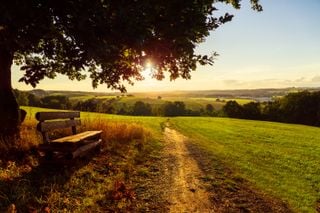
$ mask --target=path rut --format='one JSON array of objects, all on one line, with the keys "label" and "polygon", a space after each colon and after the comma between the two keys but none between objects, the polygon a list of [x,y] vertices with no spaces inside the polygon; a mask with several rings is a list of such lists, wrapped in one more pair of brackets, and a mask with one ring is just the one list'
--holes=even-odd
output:
[{"label": "path rut", "polygon": [[210,202],[209,198],[209,194],[206,190],[204,185],[200,182],[199,178],[203,176],[203,174],[199,168],[197,162],[193,158],[187,149],[186,144],[187,138],[180,133],[168,127],[166,127],[164,132],[165,138],[166,147],[164,151],[164,155],[167,162],[166,161],[165,175],[170,176],[171,187],[167,190],[167,194],[166,196],[170,205],[170,212],[214,212],[214,208]]}]

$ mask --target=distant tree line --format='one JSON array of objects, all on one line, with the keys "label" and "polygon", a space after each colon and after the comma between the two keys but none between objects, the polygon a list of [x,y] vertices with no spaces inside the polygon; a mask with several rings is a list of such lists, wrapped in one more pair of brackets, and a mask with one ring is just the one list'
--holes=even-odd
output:
[{"label": "distant tree line", "polygon": [[318,126],[320,125],[320,92],[316,92],[302,91],[304,92],[291,93],[281,98],[279,98],[273,101],[263,103],[253,102],[241,105],[234,101],[228,101],[224,107],[223,106],[223,111],[225,115],[232,118],[236,118],[258,120],[274,121],[278,122],[293,123],[309,125]]},{"label": "distant tree line", "polygon": [[204,107],[197,110],[187,108],[186,104],[182,101],[168,101],[161,104],[156,104],[152,105],[139,100],[130,105],[119,101],[120,97],[105,99],[94,98],[83,100],[70,101],[67,96],[59,95],[52,95],[41,97],[24,91],[14,90],[15,95],[18,101],[19,105],[40,107],[56,109],[64,109],[115,114],[124,115],[147,116],[221,116],[244,119],[273,121],[289,123],[293,123],[317,126],[320,126],[320,92],[312,92],[306,91],[294,93],[290,93],[284,97],[278,98],[273,101],[261,103],[257,102],[252,102],[242,105],[239,104],[235,101],[228,101],[221,110],[216,110],[212,104],[208,104]]},{"label": "distant tree line", "polygon": [[[51,95],[40,97],[31,93],[17,90],[14,90],[15,95],[19,105],[26,106],[42,107],[46,108],[57,109],[64,109],[94,112],[114,114],[124,115],[147,116],[213,116],[217,114],[214,108],[211,104],[208,104],[205,109],[193,110],[187,108],[184,102],[180,101],[173,101],[175,102],[167,101],[162,104],[158,105],[152,105],[148,103],[141,101],[137,101],[132,105],[127,104],[118,102],[121,97],[105,99],[94,98],[83,100],[70,101],[69,97],[61,95]],[[161,99],[160,95],[157,99]]]},{"label": "distant tree line", "polygon": [[18,102],[20,106],[31,106],[48,108],[59,109],[69,109],[72,107],[68,97],[67,96],[59,95],[53,95],[41,97],[39,97],[31,93],[26,92],[17,90],[15,88],[14,93]]},{"label": "distant tree line", "polygon": [[[202,109],[198,111],[192,110],[187,108],[184,102],[180,101],[176,101],[172,102],[168,101],[162,104],[158,105],[152,105],[148,103],[141,101],[136,101],[133,105],[129,105],[125,103],[117,103],[117,99],[110,99],[106,101],[97,99],[90,99],[83,101],[79,101],[72,109],[83,111],[97,112],[115,114],[124,115],[147,116],[198,116],[203,115],[206,111]],[[211,104],[210,112],[205,114],[212,114],[214,109]]]}]

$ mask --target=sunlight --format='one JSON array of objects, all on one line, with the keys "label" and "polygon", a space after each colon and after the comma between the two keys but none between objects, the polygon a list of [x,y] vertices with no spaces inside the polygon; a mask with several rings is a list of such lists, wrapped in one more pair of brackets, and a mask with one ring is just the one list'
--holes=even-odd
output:
[{"label": "sunlight", "polygon": [[144,80],[150,79],[152,78],[153,66],[152,62],[149,60],[145,63],[144,69],[141,73],[144,78]]}]

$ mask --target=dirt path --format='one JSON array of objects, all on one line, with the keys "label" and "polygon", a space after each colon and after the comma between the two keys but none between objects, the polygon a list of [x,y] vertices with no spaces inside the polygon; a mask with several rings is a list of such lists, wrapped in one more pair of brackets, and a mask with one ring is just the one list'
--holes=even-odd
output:
[{"label": "dirt path", "polygon": [[171,187],[167,190],[167,194],[166,196],[170,205],[170,212],[213,212],[214,209],[210,202],[209,197],[209,193],[205,189],[202,182],[200,184],[199,178],[203,176],[201,171],[198,166],[197,162],[193,159],[186,146],[186,137],[174,130],[166,126],[164,133],[166,146],[164,154],[165,160],[165,176],[169,177]]},{"label": "dirt path", "polygon": [[286,203],[257,189],[249,182],[242,178],[225,164],[219,158],[191,143],[189,139],[169,126],[166,126],[164,130],[163,152],[159,153],[157,157],[150,163],[149,172],[149,176],[144,178],[142,182],[137,183],[137,189],[140,200],[138,206],[142,206],[141,212],[157,212],[161,213],[174,212],[180,213],[189,212],[209,213],[210,212],[224,213],[237,212],[272,212],[287,213],[292,211]]}]

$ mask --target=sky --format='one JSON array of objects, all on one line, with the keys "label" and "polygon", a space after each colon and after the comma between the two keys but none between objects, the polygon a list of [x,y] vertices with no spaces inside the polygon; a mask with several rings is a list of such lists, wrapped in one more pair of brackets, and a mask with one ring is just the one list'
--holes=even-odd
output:
[{"label": "sky", "polygon": [[[250,7],[249,0],[242,0],[242,9],[237,10],[223,4],[218,4],[219,13],[228,12],[235,15],[233,20],[212,32],[205,42],[198,45],[195,53],[208,54],[215,52],[220,53],[213,66],[200,66],[192,74],[191,80],[180,79],[173,81],[166,80],[158,81],[150,78],[147,71],[143,74],[146,80],[135,82],[134,86],[127,85],[128,92],[162,91],[179,90],[243,89],[266,88],[303,87],[320,87],[320,0],[261,0],[263,12],[253,11]],[[70,80],[63,76],[59,76],[53,80],[49,79],[44,80],[36,87],[39,89],[108,92],[112,91],[104,85],[100,85],[96,90],[92,88],[90,79],[79,82]],[[18,81],[22,74],[18,67],[13,66],[12,79],[13,87],[23,90],[29,90],[34,88]]]}]

